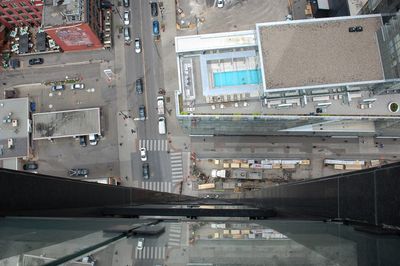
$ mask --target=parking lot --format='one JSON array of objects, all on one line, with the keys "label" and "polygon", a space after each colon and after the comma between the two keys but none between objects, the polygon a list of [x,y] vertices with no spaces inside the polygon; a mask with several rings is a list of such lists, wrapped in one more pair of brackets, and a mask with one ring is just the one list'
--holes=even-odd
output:
[{"label": "parking lot", "polygon": [[[96,178],[102,176],[119,176],[117,129],[115,115],[118,111],[116,105],[115,87],[109,86],[102,73],[103,69],[107,67],[106,63],[96,62],[85,62],[80,64],[59,66],[50,63],[60,55],[50,54],[44,56],[45,64],[24,69],[9,74],[23,73],[19,76],[21,85],[7,86],[15,88],[18,97],[29,97],[31,101],[35,102],[36,112],[48,112],[97,107],[100,109],[101,138],[96,146],[89,145],[81,147],[78,140],[71,137],[54,139],[52,142],[46,139],[33,141],[32,146],[33,160],[37,160],[38,166],[38,172],[58,176],[68,176],[68,169],[75,168],[84,168],[89,169],[88,178]],[[77,78],[79,83],[83,83],[86,88],[71,90],[71,83],[65,84],[65,90],[51,91],[51,85],[40,84],[55,81],[59,81],[67,78],[72,79]],[[51,72],[51,76],[46,73]]]}]

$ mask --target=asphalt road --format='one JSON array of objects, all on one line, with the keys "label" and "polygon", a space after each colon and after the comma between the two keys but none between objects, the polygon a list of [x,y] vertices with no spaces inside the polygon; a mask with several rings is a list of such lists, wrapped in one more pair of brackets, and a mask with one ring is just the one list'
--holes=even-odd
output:
[{"label": "asphalt road", "polygon": [[[146,109],[146,120],[142,121],[135,119],[137,131],[138,146],[140,146],[146,141],[151,142],[152,149],[148,150],[148,161],[150,168],[150,181],[166,181],[170,180],[171,172],[169,165],[169,157],[166,148],[160,149],[162,144],[165,148],[166,136],[158,134],[158,121],[157,104],[156,99],[158,95],[159,88],[163,88],[163,78],[161,66],[162,66],[159,42],[155,42],[152,32],[152,27],[153,19],[150,14],[150,6],[148,2],[138,1],[132,1],[129,9],[131,13],[130,20],[131,35],[132,41],[136,38],[141,38],[142,46],[142,53],[136,54],[134,48],[134,42],[130,45],[125,45],[125,57],[126,87],[128,91],[128,110],[133,118],[138,118],[138,109],[140,105],[144,105]],[[134,152],[131,157],[133,176],[134,180],[142,181],[142,163],[138,152]],[[144,93],[140,95],[135,92],[135,83],[137,78],[143,78],[144,86]],[[120,9],[121,15],[125,9],[121,7]],[[119,18],[119,15],[114,18]]]}]

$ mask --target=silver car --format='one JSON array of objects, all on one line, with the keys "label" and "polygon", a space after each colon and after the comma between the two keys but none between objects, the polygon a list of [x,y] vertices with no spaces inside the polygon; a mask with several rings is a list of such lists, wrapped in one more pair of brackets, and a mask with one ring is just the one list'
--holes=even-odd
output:
[{"label": "silver car", "polygon": [[125,43],[130,43],[131,41],[131,39],[130,28],[126,27],[124,27],[124,37]]},{"label": "silver car", "polygon": [[124,11],[124,17],[123,15],[124,21],[124,25],[126,25],[126,26],[130,24],[130,11]]}]

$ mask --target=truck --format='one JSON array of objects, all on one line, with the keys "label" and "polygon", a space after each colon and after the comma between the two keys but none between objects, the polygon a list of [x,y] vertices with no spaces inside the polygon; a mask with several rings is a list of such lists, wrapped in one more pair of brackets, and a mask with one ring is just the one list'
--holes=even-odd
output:
[{"label": "truck", "polygon": [[215,184],[213,183],[210,183],[206,184],[202,184],[198,185],[198,189],[201,190],[209,189],[213,189],[215,188]]},{"label": "truck", "polygon": [[227,170],[221,170],[213,169],[211,172],[211,177],[216,178],[216,177],[225,178],[229,177],[229,171]]},{"label": "truck", "polygon": [[164,115],[165,111],[163,110],[165,109],[164,106],[164,97],[162,96],[158,96],[157,99],[157,105],[158,115]]}]

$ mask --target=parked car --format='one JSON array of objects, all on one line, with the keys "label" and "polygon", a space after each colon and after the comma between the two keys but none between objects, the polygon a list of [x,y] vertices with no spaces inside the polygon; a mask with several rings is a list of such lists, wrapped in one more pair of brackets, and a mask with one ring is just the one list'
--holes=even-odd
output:
[{"label": "parked car", "polygon": [[138,250],[142,250],[144,246],[144,238],[139,238],[138,241],[137,248]]},{"label": "parked car", "polygon": [[130,43],[131,39],[130,30],[130,28],[126,27],[124,27],[124,37],[125,43]]},{"label": "parked car", "polygon": [[218,0],[217,3],[217,7],[219,8],[223,8],[224,6],[224,0]]},{"label": "parked car", "polygon": [[23,165],[23,169],[26,170],[34,170],[38,169],[38,164],[34,162],[27,162],[27,163]]},{"label": "parked car", "polygon": [[72,90],[80,89],[84,89],[85,87],[86,86],[82,83],[74,83],[76,84],[72,84],[71,87]]},{"label": "parked car", "polygon": [[362,32],[363,31],[363,27],[361,26],[352,26],[354,27],[349,27],[349,32]]},{"label": "parked car", "polygon": [[70,169],[68,172],[69,176],[72,177],[87,177],[89,173],[89,170],[84,168],[78,168],[76,169]]},{"label": "parked car", "polygon": [[10,67],[14,69],[19,68],[20,66],[20,60],[18,59],[10,59],[9,62]]},{"label": "parked car", "polygon": [[149,165],[148,163],[144,163],[142,166],[142,170],[143,178],[145,179],[149,179]]},{"label": "parked car", "polygon": [[97,145],[98,141],[98,135],[96,134],[89,134],[89,141],[90,145]]},{"label": "parked car", "polygon": [[128,8],[130,4],[130,1],[128,0],[123,0],[123,6],[126,8]]},{"label": "parked car", "polygon": [[157,2],[152,2],[150,3],[151,7],[151,14],[153,17],[157,17],[158,15],[158,7]]},{"label": "parked car", "polygon": [[158,36],[160,34],[159,29],[159,24],[158,20],[154,20],[153,23],[153,35]]},{"label": "parked car", "polygon": [[142,104],[139,108],[139,119],[141,120],[145,120],[146,118],[145,106],[143,105]]},{"label": "parked car", "polygon": [[137,79],[135,83],[136,93],[138,94],[142,94],[143,92],[143,82],[142,78],[138,78],[140,79]]},{"label": "parked car", "polygon": [[147,153],[146,148],[142,147],[141,149],[140,147],[140,153],[141,161],[147,161]]},{"label": "parked car", "polygon": [[79,139],[80,144],[82,147],[86,147],[87,146],[86,137],[87,136],[80,136]]},{"label": "parked car", "polygon": [[141,53],[141,43],[140,38],[136,38],[135,41],[135,52],[137,53]]},{"label": "parked car", "polygon": [[42,58],[33,58],[29,60],[29,65],[35,65],[42,64],[44,63],[44,59]]},{"label": "parked car", "polygon": [[65,90],[65,86],[63,85],[55,85],[51,87],[51,91],[56,91]]},{"label": "parked car", "polygon": [[124,17],[123,15],[124,21],[124,25],[126,25],[126,26],[130,24],[130,11],[124,11]]}]

